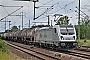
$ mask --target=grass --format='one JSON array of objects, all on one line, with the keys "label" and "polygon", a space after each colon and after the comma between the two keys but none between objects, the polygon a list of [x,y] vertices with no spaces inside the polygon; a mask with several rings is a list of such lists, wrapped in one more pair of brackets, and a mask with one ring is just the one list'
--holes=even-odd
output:
[{"label": "grass", "polygon": [[0,38],[0,50],[4,52],[8,52],[8,47]]},{"label": "grass", "polygon": [[0,39],[0,60],[25,60],[21,58],[10,52],[7,45]]},{"label": "grass", "polygon": [[77,41],[79,45],[90,46],[90,40],[88,39],[84,39],[82,40],[77,40]]},{"label": "grass", "polygon": [[21,58],[10,52],[9,53],[0,51],[0,60],[25,60]]}]

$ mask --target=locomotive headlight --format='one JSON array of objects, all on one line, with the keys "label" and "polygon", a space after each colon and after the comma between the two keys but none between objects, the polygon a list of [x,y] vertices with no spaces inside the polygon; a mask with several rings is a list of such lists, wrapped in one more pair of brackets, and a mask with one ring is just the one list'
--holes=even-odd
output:
[{"label": "locomotive headlight", "polygon": [[64,38],[60,38],[63,40],[64,40]]},{"label": "locomotive headlight", "polygon": [[71,39],[74,40],[74,38]]},{"label": "locomotive headlight", "polygon": [[75,36],[73,36],[73,40],[75,40]]},{"label": "locomotive headlight", "polygon": [[61,40],[64,40],[63,36],[61,36]]}]

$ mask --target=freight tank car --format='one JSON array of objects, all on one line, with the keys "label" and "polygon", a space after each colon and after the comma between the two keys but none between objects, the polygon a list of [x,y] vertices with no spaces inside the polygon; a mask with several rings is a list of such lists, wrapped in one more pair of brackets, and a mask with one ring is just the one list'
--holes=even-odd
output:
[{"label": "freight tank car", "polygon": [[17,32],[19,33],[16,33],[17,36],[14,37],[17,37],[16,41],[19,42],[26,44],[32,44],[34,40],[34,28],[30,28],[26,29],[23,30]]},{"label": "freight tank car", "polygon": [[72,49],[76,48],[77,44],[76,39],[76,33],[75,29],[73,25],[56,25],[52,27],[46,27],[38,28],[35,30],[34,41],[35,45],[49,48],[54,49],[60,49],[58,50],[65,49]]}]

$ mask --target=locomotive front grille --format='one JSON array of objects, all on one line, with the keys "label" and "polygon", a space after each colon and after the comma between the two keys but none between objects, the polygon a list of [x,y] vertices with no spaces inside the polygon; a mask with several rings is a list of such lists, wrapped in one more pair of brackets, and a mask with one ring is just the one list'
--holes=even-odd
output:
[{"label": "locomotive front grille", "polygon": [[73,43],[61,43],[61,47],[64,48],[74,48]]}]

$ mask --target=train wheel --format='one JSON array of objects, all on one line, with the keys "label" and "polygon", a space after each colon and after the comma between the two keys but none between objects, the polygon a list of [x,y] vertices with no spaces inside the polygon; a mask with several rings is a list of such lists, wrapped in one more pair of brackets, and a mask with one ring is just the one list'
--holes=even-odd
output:
[{"label": "train wheel", "polygon": [[34,46],[36,46],[36,43],[34,41]]},{"label": "train wheel", "polygon": [[40,47],[40,43],[37,43],[37,47],[41,48]]},{"label": "train wheel", "polygon": [[48,43],[47,45],[47,49],[50,49],[50,45]]},{"label": "train wheel", "polygon": [[51,50],[55,50],[56,48],[56,47],[53,43],[51,46]]}]

